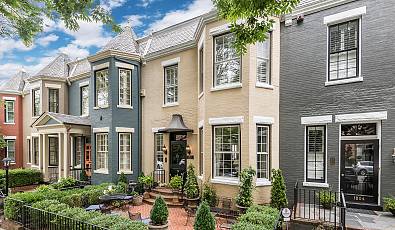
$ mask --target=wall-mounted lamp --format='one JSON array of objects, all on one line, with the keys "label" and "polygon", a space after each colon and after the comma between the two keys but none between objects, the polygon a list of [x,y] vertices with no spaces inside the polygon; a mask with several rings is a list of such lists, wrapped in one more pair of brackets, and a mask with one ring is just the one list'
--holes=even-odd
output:
[{"label": "wall-mounted lamp", "polygon": [[188,155],[192,155],[191,154],[192,151],[190,146],[188,144],[186,147],[186,153],[187,151]]},{"label": "wall-mounted lamp", "polygon": [[162,150],[165,155],[167,155],[167,147],[164,145],[163,144]]}]

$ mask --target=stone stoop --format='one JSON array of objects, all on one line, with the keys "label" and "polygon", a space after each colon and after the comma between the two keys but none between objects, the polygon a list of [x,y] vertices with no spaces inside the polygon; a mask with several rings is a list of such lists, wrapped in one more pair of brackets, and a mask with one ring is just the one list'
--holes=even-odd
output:
[{"label": "stone stoop", "polygon": [[143,200],[148,204],[153,205],[155,201],[156,198],[160,196],[164,199],[168,207],[182,207],[183,205],[183,203],[180,196],[176,194],[175,195],[171,189],[163,188],[154,188],[156,189],[152,189],[150,193],[149,191],[149,198]]}]

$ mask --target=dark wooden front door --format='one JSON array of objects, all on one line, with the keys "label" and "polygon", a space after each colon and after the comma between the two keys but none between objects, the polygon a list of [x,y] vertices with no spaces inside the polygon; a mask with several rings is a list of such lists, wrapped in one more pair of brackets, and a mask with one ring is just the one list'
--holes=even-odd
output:
[{"label": "dark wooden front door", "polygon": [[379,141],[375,139],[373,140],[349,140],[341,142],[341,176],[340,180],[342,189],[345,195],[346,202],[358,203],[377,204],[378,198],[378,182],[379,160],[379,154],[378,150],[379,146]]},{"label": "dark wooden front door", "polygon": [[187,135],[183,133],[175,134],[177,133],[171,133],[170,136],[170,177],[177,175],[182,175],[182,173],[186,171],[186,157]]}]

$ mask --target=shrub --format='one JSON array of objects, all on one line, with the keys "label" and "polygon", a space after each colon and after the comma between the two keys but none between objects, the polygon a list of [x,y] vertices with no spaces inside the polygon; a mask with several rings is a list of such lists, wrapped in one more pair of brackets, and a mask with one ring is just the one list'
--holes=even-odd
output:
[{"label": "shrub", "polygon": [[245,168],[241,173],[240,178],[239,193],[236,198],[236,203],[240,206],[245,207],[249,207],[251,206],[253,202],[252,197],[252,191],[254,187],[253,184],[253,178],[256,173],[255,170],[250,167],[249,168]]},{"label": "shrub", "polygon": [[118,184],[114,187],[115,193],[123,193],[121,194],[127,193],[128,185],[126,183],[122,182],[118,182]]},{"label": "shrub", "polygon": [[270,229],[265,228],[260,225],[250,223],[242,222],[237,222],[236,224],[232,225],[232,230],[272,230]]},{"label": "shrub", "polygon": [[242,215],[238,218],[238,223],[232,226],[232,230],[269,230],[274,229],[274,225],[276,224],[277,219],[280,214],[278,210],[274,208],[266,206],[252,205],[251,207],[247,209],[246,213]]},{"label": "shrub", "polygon": [[83,222],[87,222],[90,221],[90,220],[98,217],[103,215],[105,215],[101,213],[96,211],[92,211],[88,212],[84,210],[86,209],[80,208],[69,208],[60,212],[59,214],[66,217]]},{"label": "shrub", "polygon": [[198,198],[199,196],[199,189],[197,181],[197,178],[195,174],[194,167],[191,163],[188,167],[186,183],[185,182],[185,187],[186,197],[190,199]]},{"label": "shrub", "polygon": [[[9,186],[10,188],[36,184],[43,183],[43,177],[42,173],[38,170],[32,169],[23,169],[19,168],[17,169],[13,169],[9,170]],[[0,170],[0,180],[4,182],[0,182],[0,186],[4,186],[0,188],[4,190],[5,185],[5,174],[6,174],[5,170]]]},{"label": "shrub", "polygon": [[64,178],[60,178],[60,179],[57,183],[53,184],[52,183],[52,187],[56,189],[60,189],[72,187],[77,186],[79,182],[73,178],[71,177],[68,177]]},{"label": "shrub", "polygon": [[276,170],[277,169],[273,169],[272,172],[273,178],[271,192],[271,207],[276,208],[279,210],[285,207],[289,204],[288,203],[286,195],[286,188],[282,172],[280,169]]},{"label": "shrub", "polygon": [[330,209],[335,202],[336,202],[335,198],[335,194],[330,191],[324,190],[322,191],[321,191],[317,194],[319,199],[320,204],[322,205],[324,209]]},{"label": "shrub", "polygon": [[392,213],[394,216],[395,214],[395,199],[392,197],[385,197],[384,199],[383,197],[384,203],[384,211],[388,211]]},{"label": "shrub", "polygon": [[127,184],[128,184],[128,180],[126,176],[122,171],[118,179],[118,184],[121,182]]},{"label": "shrub", "polygon": [[206,201],[210,207],[215,207],[217,204],[217,199],[218,201],[217,195],[215,190],[210,184],[206,183],[203,186],[202,197],[202,201]]},{"label": "shrub", "polygon": [[215,230],[216,226],[214,217],[213,216],[210,211],[210,209],[207,203],[208,202],[203,201],[199,206],[197,212],[194,225],[194,230]]},{"label": "shrub", "polygon": [[154,181],[152,176],[144,176],[144,174],[142,174],[142,175],[138,177],[138,182],[144,185],[145,189],[151,189],[152,185],[153,187]]},{"label": "shrub", "polygon": [[169,184],[170,187],[175,190],[180,190],[182,188],[182,184],[183,182],[182,177],[177,175],[178,176],[173,176],[170,181]]},{"label": "shrub", "polygon": [[75,193],[77,194],[73,194],[66,196],[65,196],[61,198],[60,199],[61,202],[66,204],[70,206],[71,207],[83,207],[88,202],[85,202],[85,198],[83,193]]},{"label": "shrub", "polygon": [[150,212],[150,218],[153,225],[162,225],[166,224],[168,218],[168,214],[169,215],[167,206],[164,200],[160,195],[159,197],[157,197],[152,208]]},{"label": "shrub", "polygon": [[148,228],[147,226],[142,223],[134,221],[132,221],[124,217],[120,216],[104,215],[102,215],[97,217],[90,220],[89,223],[96,225],[103,228],[107,228],[111,230],[124,230],[128,229],[139,230],[147,230]]},{"label": "shrub", "polygon": [[56,205],[60,204],[60,202],[56,200],[42,200],[44,201],[40,201],[33,204],[32,207],[37,209],[46,210],[49,206],[54,204]]}]

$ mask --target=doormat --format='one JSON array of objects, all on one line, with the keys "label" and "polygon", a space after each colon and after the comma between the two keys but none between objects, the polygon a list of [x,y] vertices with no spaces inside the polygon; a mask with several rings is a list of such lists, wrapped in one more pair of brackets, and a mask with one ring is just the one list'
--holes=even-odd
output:
[{"label": "doormat", "polygon": [[363,209],[347,208],[347,212],[357,213],[364,214],[373,215],[377,215],[377,213],[375,211],[371,210]]}]

